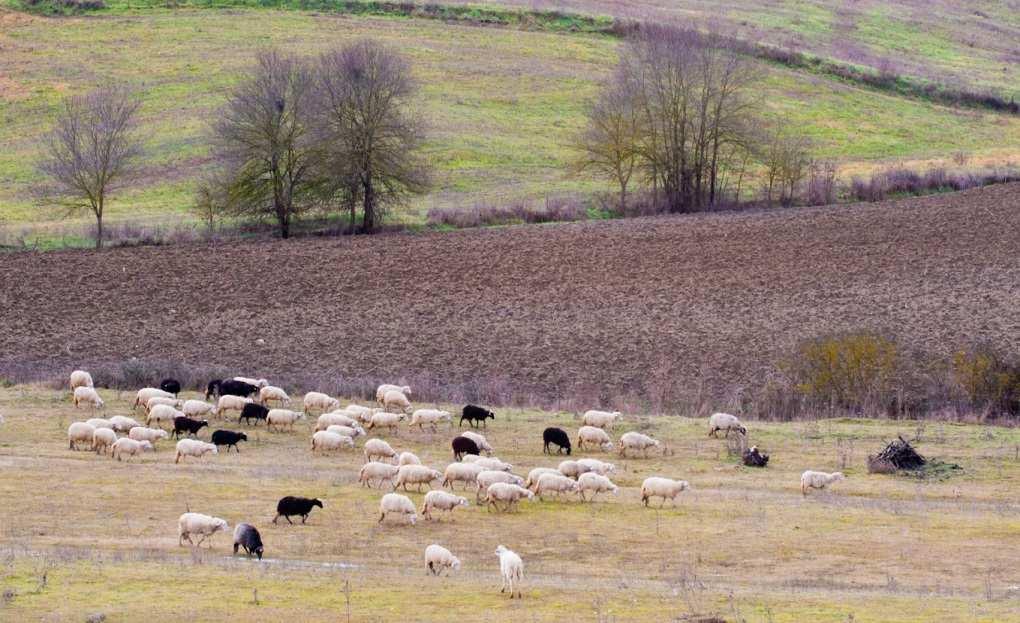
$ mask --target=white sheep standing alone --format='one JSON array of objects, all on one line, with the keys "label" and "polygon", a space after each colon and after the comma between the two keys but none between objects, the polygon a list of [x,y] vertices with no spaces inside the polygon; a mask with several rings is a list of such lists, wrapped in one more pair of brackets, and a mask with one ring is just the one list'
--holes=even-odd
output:
[{"label": "white sheep standing alone", "polygon": [[200,458],[208,454],[218,455],[218,448],[214,444],[205,442],[195,439],[181,439],[176,445],[175,464],[179,463],[181,459],[188,456]]},{"label": "white sheep standing alone", "polygon": [[[607,492],[616,494],[619,488],[606,477],[593,471],[580,475],[577,481],[579,495],[582,501],[593,501],[597,494]],[[586,500],[585,493],[591,493],[591,498]]]},{"label": "white sheep standing alone", "polygon": [[106,454],[116,441],[117,437],[116,433],[111,429],[105,428],[96,428],[93,434],[92,449],[97,453],[101,453]]},{"label": "white sheep standing alone", "polygon": [[449,412],[435,409],[417,409],[412,414],[409,423],[409,427],[418,426],[423,431],[425,425],[429,425],[432,432],[436,432],[438,423],[444,421],[452,424],[451,415]]},{"label": "white sheep standing alone", "polygon": [[92,440],[95,431],[95,427],[85,422],[74,422],[68,428],[69,449],[73,450],[77,450],[80,443],[87,443],[91,449]]},{"label": "white sheep standing alone", "polygon": [[709,436],[717,437],[717,431],[724,430],[727,438],[732,430],[741,434],[746,434],[747,430],[736,416],[726,413],[718,412],[711,415],[709,419]]},{"label": "white sheep standing alone", "polygon": [[76,408],[83,403],[87,404],[95,409],[99,409],[103,408],[105,403],[94,388],[90,387],[78,387],[74,389],[73,399],[73,403]]},{"label": "white sheep standing alone", "polygon": [[452,571],[458,571],[461,565],[460,560],[447,549],[437,544],[430,544],[425,551],[425,560],[427,572],[433,575],[440,575],[443,570],[447,570],[447,576]]},{"label": "white sheep standing alone", "polygon": [[402,486],[406,492],[408,485],[414,485],[416,490],[420,492],[422,485],[430,486],[431,482],[443,478],[443,474],[438,471],[427,466],[416,464],[402,465],[398,469],[398,473],[393,485],[394,489]]},{"label": "white sheep standing alone", "polygon": [[201,400],[191,400],[185,401],[181,407],[181,411],[188,417],[192,418],[207,417],[216,414],[216,406]]},{"label": "white sheep standing alone", "polygon": [[290,405],[291,399],[287,393],[281,388],[268,385],[259,389],[259,399],[262,404],[267,404],[271,402],[277,402],[285,406]]},{"label": "white sheep standing alone", "polygon": [[421,515],[427,519],[432,520],[432,510],[445,511],[452,514],[452,510],[460,506],[468,507],[469,503],[467,499],[441,490],[434,490],[426,493],[421,510]]},{"label": "white sheep standing alone", "polygon": [[314,433],[311,439],[311,450],[313,453],[317,451],[332,451],[341,450],[354,447],[354,440],[348,437],[326,431],[319,431]]},{"label": "white sheep standing alone", "polygon": [[409,400],[403,392],[395,390],[389,390],[384,396],[382,404],[385,410],[391,412],[399,411],[408,414],[412,412],[413,408]]},{"label": "white sheep standing alone", "polygon": [[520,584],[523,579],[524,571],[524,567],[523,562],[520,556],[500,543],[495,550],[495,555],[498,556],[500,564],[500,570],[502,578],[501,593],[505,592],[509,587],[510,599],[514,598],[515,587],[516,587],[517,597],[521,598]]},{"label": "white sheep standing alone", "polygon": [[379,485],[381,489],[383,482],[389,482],[392,489],[392,484],[398,473],[398,466],[380,462],[373,461],[365,464],[359,472],[359,481],[363,486],[371,488],[373,480],[379,480]]},{"label": "white sheep standing alone", "polygon": [[70,391],[74,391],[77,387],[94,387],[93,380],[89,372],[82,370],[74,370],[70,376]]},{"label": "white sheep standing alone", "polygon": [[410,386],[402,386],[391,384],[382,384],[378,386],[376,394],[376,400],[379,404],[383,404],[387,392],[392,391],[397,391],[402,393],[406,396],[410,396],[412,392]]},{"label": "white sheep standing alone", "polygon": [[398,432],[399,423],[406,417],[404,413],[394,413],[383,411],[376,411],[370,418],[365,429],[386,428],[391,429],[394,433]]},{"label": "white sheep standing alone", "polygon": [[111,456],[121,462],[123,455],[135,456],[140,454],[145,451],[155,451],[154,447],[151,442],[146,440],[138,441],[125,437],[117,439],[112,445]]},{"label": "white sheep standing alone", "polygon": [[[179,546],[183,546],[185,538],[191,544],[195,546],[199,546],[208,538],[219,531],[226,531],[229,527],[227,522],[222,519],[198,513],[186,512],[179,517]],[[191,535],[201,535],[201,538],[196,545],[191,539]]]},{"label": "white sheep standing alone", "polygon": [[648,457],[648,451],[661,445],[659,441],[647,435],[633,431],[624,434],[620,439],[620,456],[627,456],[628,451],[640,451],[643,457]]},{"label": "white sheep standing alone", "polygon": [[455,482],[461,482],[465,483],[466,487],[475,484],[479,474],[487,470],[484,466],[472,463],[465,463],[455,462],[448,465],[444,471],[444,475],[443,486],[449,486],[453,491]]},{"label": "white sheep standing alone", "polygon": [[582,426],[578,432],[578,439],[577,446],[579,450],[584,449],[585,444],[598,447],[607,452],[612,451],[614,446],[609,436],[606,431],[600,428],[591,426]]},{"label": "white sheep standing alone", "polygon": [[645,506],[648,506],[650,498],[655,497],[659,497],[663,498],[660,509],[668,498],[675,508],[676,500],[681,492],[690,488],[688,481],[671,479],[663,477],[649,477],[644,480],[641,487],[641,499]]},{"label": "white sheep standing alone", "polygon": [[318,392],[307,392],[303,399],[303,409],[306,414],[314,410],[318,410],[324,413],[336,410],[340,407],[339,401],[326,394]]},{"label": "white sheep standing alone", "polygon": [[397,459],[397,454],[389,444],[384,440],[372,438],[366,441],[363,450],[365,455],[366,461],[371,461],[376,458]]},{"label": "white sheep standing alone", "polygon": [[801,485],[802,495],[806,496],[809,489],[817,489],[821,490],[836,482],[844,480],[846,476],[841,472],[836,472],[830,473],[810,470],[806,470],[801,477]]},{"label": "white sheep standing alone", "polygon": [[621,412],[612,412],[593,410],[589,410],[582,415],[582,424],[604,429],[611,429],[616,420],[622,417]]},{"label": "white sheep standing alone", "polygon": [[305,413],[281,408],[269,409],[266,419],[267,425],[267,430],[271,430],[274,425],[278,428],[288,427],[293,429],[296,422],[305,418]]},{"label": "white sheep standing alone", "polygon": [[[504,511],[508,512],[516,508],[518,502],[522,499],[533,500],[534,495],[531,491],[518,485],[500,482],[497,482],[489,486],[486,496],[487,506],[487,511],[494,507],[499,511]],[[500,509],[499,502],[505,503],[505,508]]]},{"label": "white sheep standing alone", "polygon": [[491,457],[494,452],[493,448],[489,443],[484,435],[473,431],[464,431],[459,434],[462,436],[471,439],[477,446],[480,451]]},{"label": "white sheep standing alone", "polygon": [[407,521],[413,526],[416,522],[417,518],[415,506],[409,498],[403,495],[395,493],[387,493],[382,498],[380,502],[380,508],[381,516],[377,523],[382,523],[388,514],[395,514],[407,516]]}]

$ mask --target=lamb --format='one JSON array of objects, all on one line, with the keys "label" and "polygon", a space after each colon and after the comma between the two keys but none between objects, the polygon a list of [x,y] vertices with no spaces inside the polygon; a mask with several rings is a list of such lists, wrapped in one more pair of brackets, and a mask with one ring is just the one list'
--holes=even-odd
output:
[{"label": "lamb", "polygon": [[77,444],[81,443],[87,443],[91,447],[92,441],[96,428],[85,422],[74,422],[68,428],[69,450],[78,450]]},{"label": "lamb", "polygon": [[483,426],[487,426],[486,422],[489,418],[494,420],[494,414],[490,411],[482,407],[475,405],[466,405],[462,411],[462,415],[460,419],[459,426],[463,425],[464,420],[467,420],[472,427],[476,427],[480,421]]},{"label": "lamb", "polygon": [[329,426],[338,425],[352,427],[359,426],[359,421],[354,419],[343,413],[334,412],[320,415],[317,420],[315,431],[327,430]]},{"label": "lamb", "polygon": [[410,386],[401,386],[390,384],[382,384],[377,388],[376,399],[379,404],[384,404],[385,395],[390,391],[397,391],[403,393],[406,397],[412,394]]},{"label": "lamb", "polygon": [[[208,538],[220,530],[227,530],[229,527],[227,522],[220,518],[213,517],[198,513],[188,512],[181,515],[179,519],[179,546],[183,546],[183,540],[186,539],[191,544],[195,546],[199,546]],[[191,539],[191,535],[202,535],[202,537],[196,545]]]},{"label": "lamb", "polygon": [[[618,487],[607,478],[599,473],[589,472],[580,475],[577,481],[579,495],[582,501],[593,501],[597,494],[605,492],[617,493]],[[591,499],[584,498],[587,492],[591,493]]]},{"label": "lamb", "polygon": [[133,408],[144,407],[150,398],[157,397],[161,397],[175,399],[174,394],[152,387],[149,387],[138,390],[135,400],[133,404]]},{"label": "lamb", "polygon": [[302,516],[302,524],[306,523],[307,518],[314,507],[324,508],[322,501],[317,498],[308,498],[293,496],[285,496],[278,501],[277,508],[277,513],[272,522],[275,524],[282,515],[290,524],[294,524],[289,517],[293,516]]},{"label": "lamb", "polygon": [[303,410],[306,414],[313,410],[319,410],[323,413],[337,410],[339,407],[339,401],[323,393],[317,392],[307,392],[303,399]]},{"label": "lamb", "polygon": [[141,426],[137,426],[130,429],[128,433],[128,438],[138,441],[147,441],[153,444],[161,439],[165,439],[168,437],[168,433],[164,430],[157,428],[149,428]]},{"label": "lamb", "polygon": [[577,463],[588,472],[593,472],[606,477],[609,474],[615,473],[616,469],[614,464],[605,462],[592,458],[584,458],[582,459],[578,459]]},{"label": "lamb", "polygon": [[399,424],[406,416],[401,414],[382,411],[378,411],[371,416],[366,429],[383,428],[388,428],[397,433]]},{"label": "lamb", "polygon": [[173,423],[179,417],[187,417],[180,411],[168,405],[155,405],[148,414],[145,422],[146,426],[150,426],[155,423],[161,426],[164,423]]},{"label": "lamb", "polygon": [[717,432],[721,430],[727,431],[725,437],[728,437],[731,431],[735,431],[746,436],[747,430],[736,416],[725,413],[718,412],[711,415],[709,419],[709,436],[717,437]]},{"label": "lamb", "polygon": [[472,431],[465,431],[460,435],[474,441],[479,450],[489,456],[493,454],[494,450],[492,446],[488,443],[486,437],[480,434]]},{"label": "lamb", "polygon": [[660,442],[644,434],[632,431],[624,434],[620,440],[620,456],[627,456],[628,450],[640,451],[644,457],[647,457],[648,451],[652,448],[660,447]]},{"label": "lamb", "polygon": [[411,465],[420,465],[421,461],[418,456],[411,452],[405,452],[401,452],[398,458],[398,466]]},{"label": "lamb", "polygon": [[326,430],[329,432],[343,436],[349,437],[353,440],[360,436],[366,435],[366,431],[362,427],[358,426],[353,427],[337,425],[330,425]]},{"label": "lamb", "polygon": [[80,404],[85,403],[95,409],[99,409],[103,408],[105,404],[95,389],[91,387],[78,387],[74,389],[73,399],[73,403],[76,408],[80,406]]},{"label": "lamb", "polygon": [[539,475],[536,480],[532,489],[534,493],[544,500],[544,495],[548,493],[554,493],[558,497],[564,493],[573,493],[578,492],[578,483],[574,480],[564,475],[557,473],[552,472]]},{"label": "lamb", "polygon": [[622,417],[620,412],[610,412],[594,410],[589,410],[582,415],[582,423],[585,425],[605,429],[611,429],[616,420]]},{"label": "lamb", "polygon": [[375,458],[397,459],[397,454],[389,444],[383,440],[373,438],[366,441],[363,449],[367,461],[371,461]]},{"label": "lamb", "polygon": [[581,474],[586,473],[591,469],[575,460],[565,460],[560,463],[558,467],[558,471],[565,476],[576,480]]},{"label": "lamb", "polygon": [[305,418],[307,416],[302,412],[295,411],[284,409],[272,409],[268,411],[266,418],[267,424],[267,429],[271,430],[273,426],[280,428],[287,426],[292,429],[297,421]]},{"label": "lamb", "polygon": [[144,409],[146,413],[150,412],[153,407],[157,405],[168,405],[178,409],[182,407],[183,402],[175,398],[170,398],[159,396],[154,396],[145,402]]},{"label": "lamb", "polygon": [[400,391],[394,390],[390,390],[384,395],[383,404],[384,409],[389,412],[399,411],[408,414],[412,412],[413,407],[405,394]]},{"label": "lamb", "polygon": [[161,381],[159,388],[164,391],[168,392],[175,395],[179,394],[181,390],[181,383],[177,380],[172,378],[168,378]]},{"label": "lamb", "polygon": [[503,462],[499,459],[494,457],[480,457],[476,455],[464,455],[464,462],[472,463],[480,465],[486,469],[508,472],[512,471],[513,467],[511,464]]},{"label": "lamb", "polygon": [[514,598],[515,586],[516,586],[517,597],[521,599],[520,583],[523,579],[524,571],[523,561],[516,553],[502,545],[498,545],[494,553],[499,557],[502,580],[501,593],[505,592],[509,587],[510,598]]},{"label": "lamb", "polygon": [[186,400],[180,408],[180,409],[186,416],[194,418],[211,416],[216,414],[216,407],[209,403],[199,400]]},{"label": "lamb", "polygon": [[146,440],[138,441],[125,437],[116,440],[111,447],[111,456],[121,461],[123,455],[135,456],[145,451],[155,451],[152,443]]},{"label": "lamb", "polygon": [[81,370],[74,370],[70,376],[70,391],[74,391],[77,387],[83,387],[94,388],[94,384],[91,375],[87,371]]},{"label": "lamb", "polygon": [[392,484],[398,473],[398,466],[385,463],[372,461],[365,464],[361,469],[359,473],[359,481],[363,486],[371,488],[373,480],[379,480],[379,486],[382,487],[383,482],[389,482],[392,489]]},{"label": "lamb", "polygon": [[195,439],[184,439],[177,442],[176,447],[175,464],[179,463],[181,459],[188,456],[200,458],[208,454],[218,454],[218,449],[215,444],[205,442]]},{"label": "lamb", "polygon": [[432,431],[436,432],[438,423],[444,421],[451,422],[451,414],[446,411],[434,409],[418,409],[413,412],[409,424],[410,428],[416,425],[423,431],[425,425],[429,425]]},{"label": "lamb", "polygon": [[253,386],[257,388],[264,388],[269,386],[269,382],[265,379],[256,379],[247,377],[239,376],[234,376],[233,380]]},{"label": "lamb", "polygon": [[613,444],[609,436],[604,429],[591,426],[583,426],[579,429],[578,436],[578,446],[579,450],[583,449],[586,443],[590,446],[594,445],[608,452],[613,450]]},{"label": "lamb", "polygon": [[549,453],[549,446],[554,445],[558,447],[557,454],[562,453],[565,449],[568,456],[571,454],[571,444],[568,433],[560,428],[550,427],[543,430],[543,442],[544,444],[543,453]]},{"label": "lamb", "polygon": [[403,495],[394,493],[387,493],[382,498],[380,502],[380,518],[378,523],[382,523],[388,514],[407,515],[410,525],[414,525],[417,519],[415,506],[409,498]]},{"label": "lamb", "polygon": [[426,493],[421,510],[421,515],[427,519],[432,520],[432,510],[438,510],[450,513],[459,506],[468,507],[469,503],[467,499],[441,490],[434,490]]},{"label": "lamb", "polygon": [[266,420],[269,413],[269,409],[262,405],[258,404],[252,402],[243,406],[237,422],[239,425],[243,419],[250,425],[252,420],[254,420],[256,427],[259,420]]},{"label": "lamb", "polygon": [[420,491],[422,485],[429,486],[431,482],[443,478],[443,474],[436,470],[423,465],[412,464],[399,466],[398,473],[393,485],[393,490],[402,486],[406,492],[409,484],[416,486],[416,490]]},{"label": "lamb", "polygon": [[804,472],[801,477],[801,485],[802,495],[806,496],[809,489],[817,489],[821,490],[826,488],[833,483],[841,481],[845,479],[845,475],[841,472],[826,473],[818,471],[809,470]]},{"label": "lamb", "polygon": [[479,455],[481,451],[473,440],[463,436],[457,436],[452,440],[451,444],[453,451],[455,460],[460,460],[467,455]]},{"label": "lamb", "polygon": [[452,571],[458,571],[461,565],[460,560],[447,549],[437,544],[431,544],[425,550],[425,560],[427,572],[433,575],[440,575],[443,570],[447,570],[447,576]]},{"label": "lamb", "polygon": [[209,425],[207,420],[198,421],[184,416],[174,418],[174,427],[172,433],[174,437],[179,438],[182,432],[192,436],[197,436],[200,429]]},{"label": "lamb", "polygon": [[259,391],[259,399],[262,404],[267,404],[271,402],[277,402],[285,406],[289,405],[291,400],[288,394],[281,388],[273,386],[264,386]]},{"label": "lamb", "polygon": [[524,484],[525,487],[533,491],[535,491],[538,479],[545,474],[551,474],[562,475],[556,468],[534,468],[529,472]]},{"label": "lamb", "polygon": [[97,429],[100,428],[113,429],[113,424],[109,419],[99,418],[90,418],[84,422]]},{"label": "lamb", "polygon": [[105,455],[108,450],[117,441],[117,435],[112,429],[102,428],[96,428],[93,434],[92,444],[92,448],[97,454],[101,451]]},{"label": "lamb", "polygon": [[661,509],[667,499],[671,500],[674,507],[676,506],[676,500],[678,496],[682,491],[690,489],[689,483],[686,481],[673,479],[662,477],[649,477],[644,480],[641,487],[641,499],[644,505],[648,507],[650,498],[655,497],[662,497]]},{"label": "lamb", "polygon": [[237,444],[241,441],[247,441],[247,436],[245,433],[225,430],[216,430],[211,437],[211,443],[217,446],[227,446],[227,453],[232,446],[238,454],[239,450]]},{"label": "lamb", "polygon": [[235,528],[233,536],[233,554],[237,555],[239,547],[243,548],[248,556],[256,555],[261,561],[264,550],[264,546],[260,534],[256,528],[250,524],[246,523],[240,523]]},{"label": "lamb", "polygon": [[215,412],[218,416],[225,417],[227,411],[232,411],[242,412],[246,405],[253,403],[252,398],[242,397],[228,394],[219,396]]},{"label": "lamb", "polygon": [[311,451],[316,452],[317,450],[324,451],[331,451],[354,447],[354,441],[350,438],[326,431],[320,431],[314,433],[311,439]]},{"label": "lamb", "polygon": [[[487,509],[494,507],[498,510],[503,510],[509,512],[515,508],[520,499],[531,499],[535,496],[531,491],[518,485],[508,483],[496,482],[489,486],[486,497],[488,503]],[[504,509],[499,509],[499,502],[504,502],[506,505]]]},{"label": "lamb", "polygon": [[493,484],[499,482],[512,484],[520,486],[524,486],[524,480],[518,476],[503,471],[493,470],[486,470],[479,473],[476,479],[476,501],[480,501],[483,492],[487,492],[489,487]]},{"label": "lamb", "polygon": [[453,490],[455,482],[463,482],[467,485],[471,485],[476,483],[478,475],[486,470],[483,466],[470,463],[450,463],[444,471],[444,478],[442,486],[448,486]]}]

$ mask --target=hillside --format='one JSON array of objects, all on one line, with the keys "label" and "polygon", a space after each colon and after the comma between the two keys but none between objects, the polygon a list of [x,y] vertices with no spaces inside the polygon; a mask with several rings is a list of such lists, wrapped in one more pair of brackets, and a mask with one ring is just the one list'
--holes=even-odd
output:
[{"label": "hillside", "polygon": [[640,404],[665,391],[674,403],[693,393],[729,400],[736,389],[753,387],[799,340],[837,331],[861,329],[887,330],[911,350],[945,355],[962,345],[987,340],[1015,352],[1020,344],[1018,322],[1020,185],[1014,184],[953,194],[859,206],[465,231],[449,233],[255,244],[225,244],[14,255],[4,259],[6,274],[22,276],[0,292],[0,374],[23,379],[61,377],[69,367],[111,368],[131,358],[180,364],[201,380],[214,369],[248,370],[294,383],[363,387],[384,378],[403,378],[465,396],[529,397],[541,403],[563,396],[590,405],[634,398]]}]

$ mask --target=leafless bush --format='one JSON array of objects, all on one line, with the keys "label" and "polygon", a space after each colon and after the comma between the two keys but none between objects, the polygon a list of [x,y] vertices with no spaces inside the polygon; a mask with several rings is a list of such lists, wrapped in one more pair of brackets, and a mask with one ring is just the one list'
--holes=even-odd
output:
[{"label": "leafless bush", "polygon": [[808,180],[803,202],[807,205],[827,205],[835,203],[837,199],[837,181],[838,165],[834,160],[814,160],[809,167]]}]

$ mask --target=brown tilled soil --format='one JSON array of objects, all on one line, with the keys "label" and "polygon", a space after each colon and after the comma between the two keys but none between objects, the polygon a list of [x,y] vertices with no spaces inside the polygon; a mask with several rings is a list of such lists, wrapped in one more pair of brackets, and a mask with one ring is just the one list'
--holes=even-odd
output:
[{"label": "brown tilled soil", "polygon": [[125,249],[0,256],[0,373],[31,368],[62,375],[75,366],[102,365],[134,358],[221,366],[263,376],[317,373],[367,379],[427,377],[450,383],[493,383],[542,396],[585,394],[594,402],[622,395],[640,396],[660,390],[663,383],[722,392],[755,383],[802,338],[843,330],[872,329],[890,332],[912,349],[944,354],[963,343],[987,340],[1015,351],[1020,349],[1020,185],[1012,185],[871,205],[467,231],[437,234]]}]

